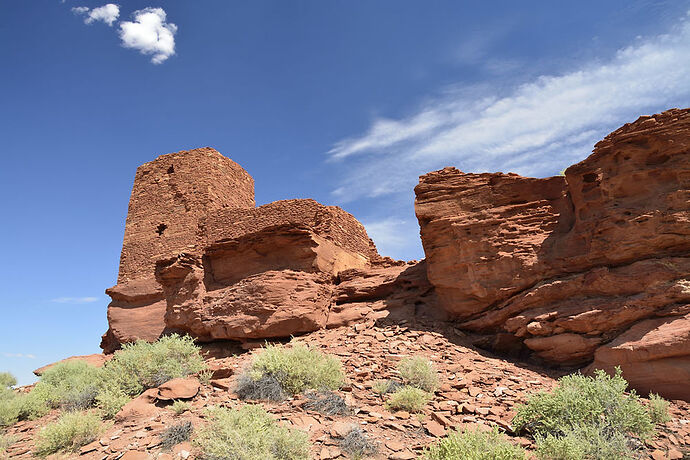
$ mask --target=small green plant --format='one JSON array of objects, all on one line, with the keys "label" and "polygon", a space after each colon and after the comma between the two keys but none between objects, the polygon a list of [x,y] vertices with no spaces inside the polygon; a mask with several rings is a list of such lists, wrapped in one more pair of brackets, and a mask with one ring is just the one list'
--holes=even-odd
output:
[{"label": "small green plant", "polygon": [[431,362],[421,357],[409,357],[401,360],[398,364],[397,368],[405,384],[418,388],[427,392],[432,393],[438,389],[439,383],[438,373],[434,368]]},{"label": "small green plant", "polygon": [[522,460],[526,459],[526,453],[522,448],[513,445],[495,428],[491,431],[470,430],[460,431],[452,431],[444,438],[424,451],[422,458],[428,460]]},{"label": "small green plant", "polygon": [[649,406],[648,410],[653,423],[658,424],[669,422],[672,419],[669,415],[669,402],[664,399],[657,394],[649,393]]},{"label": "small green plant", "polygon": [[210,385],[213,374],[213,371],[210,369],[205,369],[198,373],[198,379],[202,385]]},{"label": "small green plant", "polygon": [[533,435],[537,443],[539,455],[545,459],[576,458],[590,459],[609,458],[630,458],[637,438],[644,440],[650,438],[654,431],[654,426],[651,415],[642,404],[634,390],[626,395],[627,383],[622,377],[619,368],[612,377],[600,370],[592,377],[575,374],[560,378],[558,387],[551,393],[539,393],[531,397],[525,405],[517,407],[517,413],[512,423],[517,432],[526,432]]},{"label": "small green plant", "polygon": [[340,395],[330,391],[322,391],[318,392],[312,390],[305,393],[308,400],[304,407],[305,409],[315,411],[325,415],[333,416],[336,415],[345,415],[351,412],[345,401]]},{"label": "small green plant", "polygon": [[393,410],[403,410],[409,412],[421,412],[426,404],[431,400],[431,395],[425,391],[415,387],[409,386],[404,386],[391,394],[386,404],[386,408]]},{"label": "small green plant", "polygon": [[194,442],[201,454],[198,458],[206,460],[217,460],[230,458],[240,460],[264,459],[269,460],[308,460],[310,448],[307,434],[301,431],[281,426],[267,413],[260,406],[246,405],[238,410],[222,408],[215,408],[209,411],[210,422],[198,430]]},{"label": "small green plant", "polygon": [[114,384],[107,384],[98,394],[95,399],[96,406],[100,409],[104,418],[109,419],[114,417],[122,408],[126,404],[131,400],[130,396],[126,394]]},{"label": "small green plant", "polygon": [[404,386],[400,383],[394,380],[386,379],[380,380],[375,380],[372,385],[372,391],[377,394],[381,396],[386,394],[391,393],[399,389]]},{"label": "small green plant", "polygon": [[[301,344],[297,344],[291,347],[286,347],[269,345],[260,353],[256,356],[240,382],[249,388],[252,381],[257,382],[262,382],[266,385],[274,381],[278,383],[284,392],[291,394],[298,394],[306,389],[325,390],[334,390],[340,388],[344,380],[341,362],[337,359],[323,354],[319,351],[307,347]],[[244,389],[238,387],[238,395],[245,393]]]},{"label": "small green plant", "polygon": [[359,460],[368,456],[374,455],[378,452],[379,446],[376,442],[370,439],[361,427],[354,424],[340,442],[341,449],[352,459]]},{"label": "small green plant", "polygon": [[171,406],[169,407],[178,415],[180,415],[185,412],[190,410],[191,407],[189,403],[181,400],[175,400]]},{"label": "small green plant", "polygon": [[162,448],[167,450],[171,449],[178,444],[188,441],[191,437],[193,431],[193,427],[191,421],[186,421],[169,427],[160,434]]},{"label": "small green plant", "polygon": [[66,412],[57,421],[44,427],[37,435],[35,453],[39,456],[43,457],[60,451],[75,452],[81,447],[95,440],[104,428],[100,418],[95,412],[86,412],[82,413],[74,412]]},{"label": "small green plant", "polygon": [[184,377],[200,372],[206,368],[200,350],[191,337],[173,334],[168,336],[161,337],[158,341],[152,343],[140,341],[123,345],[122,350],[116,352],[113,358],[104,365],[104,377],[108,382],[121,390],[126,394],[132,396],[140,394],[146,389],[158,386],[174,378]]},{"label": "small green plant", "polygon": [[91,407],[102,385],[101,369],[82,361],[67,361],[56,364],[45,371],[31,393],[39,395],[52,407],[62,407],[68,410],[81,410]]}]

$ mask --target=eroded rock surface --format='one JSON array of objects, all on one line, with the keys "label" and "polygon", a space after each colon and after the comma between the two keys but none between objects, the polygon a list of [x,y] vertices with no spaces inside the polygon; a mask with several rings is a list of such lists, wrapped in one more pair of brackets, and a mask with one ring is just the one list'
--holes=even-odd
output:
[{"label": "eroded rock surface", "polygon": [[[109,329],[100,344],[106,352],[115,351],[121,344],[139,339],[153,341],[166,332],[188,333],[202,341],[255,339],[283,337],[385,316],[395,307],[410,307],[422,293],[431,300],[425,270],[380,256],[361,223],[338,207],[322,205],[310,199],[284,200],[254,208],[253,180],[241,167],[213,149],[204,148],[164,155],[138,168],[130,202],[117,285],[105,291],[113,298],[108,310]],[[355,291],[351,294],[338,287],[341,281]],[[386,286],[372,286],[372,279]],[[368,292],[365,300],[357,291]],[[391,287],[405,285],[404,289],[396,290]]]},{"label": "eroded rock surface", "polygon": [[493,347],[522,347],[550,364],[581,365],[594,361],[590,369],[622,365],[625,377],[637,388],[690,400],[688,373],[690,366],[690,338],[688,316],[690,305],[690,111],[675,109],[622,126],[596,145],[591,157],[565,170],[565,176],[542,179],[525,178],[512,174],[465,174],[451,167],[422,176],[416,190],[416,209],[428,266],[428,279],[436,289],[440,304],[464,328],[493,336]]}]

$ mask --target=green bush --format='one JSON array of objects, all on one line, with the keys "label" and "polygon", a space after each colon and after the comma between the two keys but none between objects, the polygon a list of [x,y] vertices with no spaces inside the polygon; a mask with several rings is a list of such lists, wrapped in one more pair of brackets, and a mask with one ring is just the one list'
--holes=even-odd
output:
[{"label": "green bush", "polygon": [[249,368],[245,373],[243,377],[252,381],[269,380],[274,380],[278,382],[284,391],[290,394],[297,394],[306,389],[324,390],[334,390],[340,388],[344,380],[344,375],[340,361],[336,358],[322,354],[320,351],[309,348],[301,344],[297,344],[291,347],[286,347],[267,345],[263,351],[254,358]]},{"label": "green bush", "polygon": [[94,401],[103,384],[101,369],[82,361],[67,361],[56,364],[45,371],[39,381],[31,392],[34,396],[46,401],[52,407],[62,407],[68,410],[83,410],[93,406]]},{"label": "green bush", "polygon": [[259,406],[247,405],[238,410],[222,408],[215,408],[209,411],[210,422],[198,430],[194,442],[200,451],[200,458],[204,460],[220,460],[224,459],[247,460],[261,459],[272,460],[305,460],[309,458],[310,447],[307,434],[301,431],[284,427],[276,423],[274,419]]},{"label": "green bush", "polygon": [[616,460],[640,458],[635,453],[632,445],[624,433],[618,432],[609,432],[602,426],[579,425],[568,429],[564,434],[557,436],[549,434],[544,437],[537,435],[536,439],[537,445],[537,457],[542,460]]},{"label": "green bush", "polygon": [[104,418],[108,419],[114,417],[122,408],[126,404],[131,400],[130,396],[126,394],[115,384],[107,384],[98,394],[95,399],[96,406],[100,409]]},{"label": "green bush", "polygon": [[391,394],[386,404],[386,408],[393,410],[403,410],[409,412],[421,412],[426,404],[431,400],[431,395],[427,392],[418,388],[410,386],[404,386]]},{"label": "green bush", "polygon": [[0,389],[3,389],[12,387],[16,385],[17,384],[17,380],[16,379],[11,373],[7,372],[0,372]]},{"label": "green bush", "polygon": [[179,400],[175,400],[171,406],[169,407],[178,415],[180,415],[186,411],[189,411],[191,407],[189,403],[184,401]]},{"label": "green bush", "polygon": [[398,364],[397,368],[405,384],[412,386],[431,393],[438,389],[439,383],[438,375],[431,362],[421,357],[409,357],[401,360]]},{"label": "green bush", "polygon": [[44,394],[32,391],[31,393],[19,395],[13,392],[0,399],[0,427],[9,426],[20,420],[33,420],[47,414],[50,408]]},{"label": "green bush", "polygon": [[142,341],[123,345],[122,349],[115,353],[114,357],[104,365],[103,371],[105,380],[126,394],[132,396],[138,395],[148,388],[156,387],[169,380],[186,376],[202,371],[206,367],[200,350],[191,337],[175,335],[165,336],[153,343]]},{"label": "green bush", "polygon": [[664,399],[657,394],[650,393],[649,398],[649,406],[648,410],[653,423],[658,424],[669,422],[671,419],[668,412],[669,408],[669,402]]},{"label": "green bush", "polygon": [[517,413],[512,423],[517,432],[525,431],[533,435],[543,458],[547,459],[574,458],[595,459],[602,458],[627,458],[632,452],[629,447],[634,444],[633,438],[648,439],[655,432],[652,418],[634,391],[626,395],[627,383],[622,377],[618,368],[614,376],[609,376],[604,371],[596,370],[594,378],[576,374],[560,378],[558,387],[551,393],[540,393],[531,397],[525,405],[517,407]]},{"label": "green bush", "polygon": [[64,451],[75,452],[81,447],[95,440],[104,428],[99,416],[94,412],[86,412],[82,413],[74,412],[66,412],[57,421],[44,427],[37,435],[35,453],[39,456],[46,456],[57,452]]},{"label": "green bush", "polygon": [[460,431],[453,430],[447,436],[425,450],[422,458],[429,460],[522,460],[526,459],[526,453],[522,448],[513,445],[495,428],[491,431],[480,431],[480,429]]}]

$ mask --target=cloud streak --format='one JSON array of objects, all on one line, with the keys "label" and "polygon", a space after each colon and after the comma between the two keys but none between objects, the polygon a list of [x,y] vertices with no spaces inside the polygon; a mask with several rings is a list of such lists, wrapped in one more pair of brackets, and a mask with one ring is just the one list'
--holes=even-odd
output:
[{"label": "cloud streak", "polygon": [[97,297],[60,297],[58,298],[51,299],[51,302],[55,303],[66,304],[81,304],[97,302],[100,299]]},{"label": "cloud streak", "polygon": [[11,353],[3,352],[2,355],[7,358],[13,358],[30,359],[34,359],[37,357],[36,356],[32,354],[18,353]]},{"label": "cloud streak", "polygon": [[590,63],[559,75],[544,75],[501,94],[490,85],[448,90],[440,97],[427,102],[408,117],[374,119],[366,133],[338,141],[328,153],[331,160],[348,162],[348,175],[333,193],[344,201],[410,191],[420,174],[452,164],[465,171],[511,171],[534,176],[548,176],[587,156],[593,145],[610,131],[641,114],[690,104],[690,91],[687,76],[690,71],[690,25],[684,17],[668,34],[638,40],[606,61]]},{"label": "cloud streak", "polygon": [[110,26],[117,20],[120,14],[119,6],[115,4],[110,3],[103,6],[91,9],[83,6],[77,7],[73,7],[71,10],[78,15],[85,15],[84,22],[87,24],[91,24],[97,21],[101,21]]},{"label": "cloud streak", "polygon": [[133,21],[121,21],[119,34],[123,47],[135,49],[145,55],[152,55],[151,62],[155,64],[161,64],[171,56],[175,54],[175,35],[177,31],[177,25],[166,22],[167,14],[162,8],[149,8],[133,12]]}]

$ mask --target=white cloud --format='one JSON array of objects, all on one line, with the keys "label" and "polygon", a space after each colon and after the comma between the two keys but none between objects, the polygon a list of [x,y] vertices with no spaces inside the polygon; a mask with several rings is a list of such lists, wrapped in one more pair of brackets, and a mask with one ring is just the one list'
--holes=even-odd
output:
[{"label": "white cloud", "polygon": [[133,14],[133,21],[124,21],[120,23],[120,29],[119,34],[122,41],[122,46],[139,50],[143,54],[152,56],[151,62],[155,64],[160,64],[175,54],[175,43],[174,36],[177,31],[177,25],[166,22],[166,12],[161,8],[153,8],[149,7],[142,10],[135,11]]},{"label": "white cloud", "polygon": [[51,299],[51,302],[57,303],[70,304],[77,304],[90,303],[98,301],[100,299],[97,297],[61,297],[57,298]]},{"label": "white cloud", "polygon": [[32,354],[16,353],[9,353],[3,352],[2,355],[7,358],[17,358],[34,359],[37,357],[36,356]]},{"label": "white cloud", "polygon": [[425,103],[414,113],[404,118],[382,118],[373,120],[368,131],[358,136],[338,141],[328,153],[332,160],[348,161],[346,178],[332,193],[345,200],[402,192],[409,194],[416,183],[418,175],[452,164],[465,171],[514,171],[525,175],[544,176],[551,175],[586,157],[595,143],[612,130],[642,114],[690,104],[690,23],[682,20],[669,34],[638,40],[606,60],[591,63],[558,75],[544,75],[501,94],[498,89],[485,86],[448,90],[440,97]]},{"label": "white cloud", "polygon": [[91,9],[87,7],[73,7],[72,10],[75,14],[86,16],[84,20],[85,24],[90,24],[96,21],[101,21],[111,26],[118,18],[120,13],[119,6],[115,4],[110,3],[103,6]]},{"label": "white cloud", "polygon": [[389,217],[384,219],[375,221],[366,221],[363,223],[369,236],[375,243],[380,254],[384,256],[388,256],[405,259],[417,257],[420,252],[421,243],[417,240],[417,246],[410,245],[410,237],[419,233],[418,222],[414,219],[411,220],[394,217]]}]

